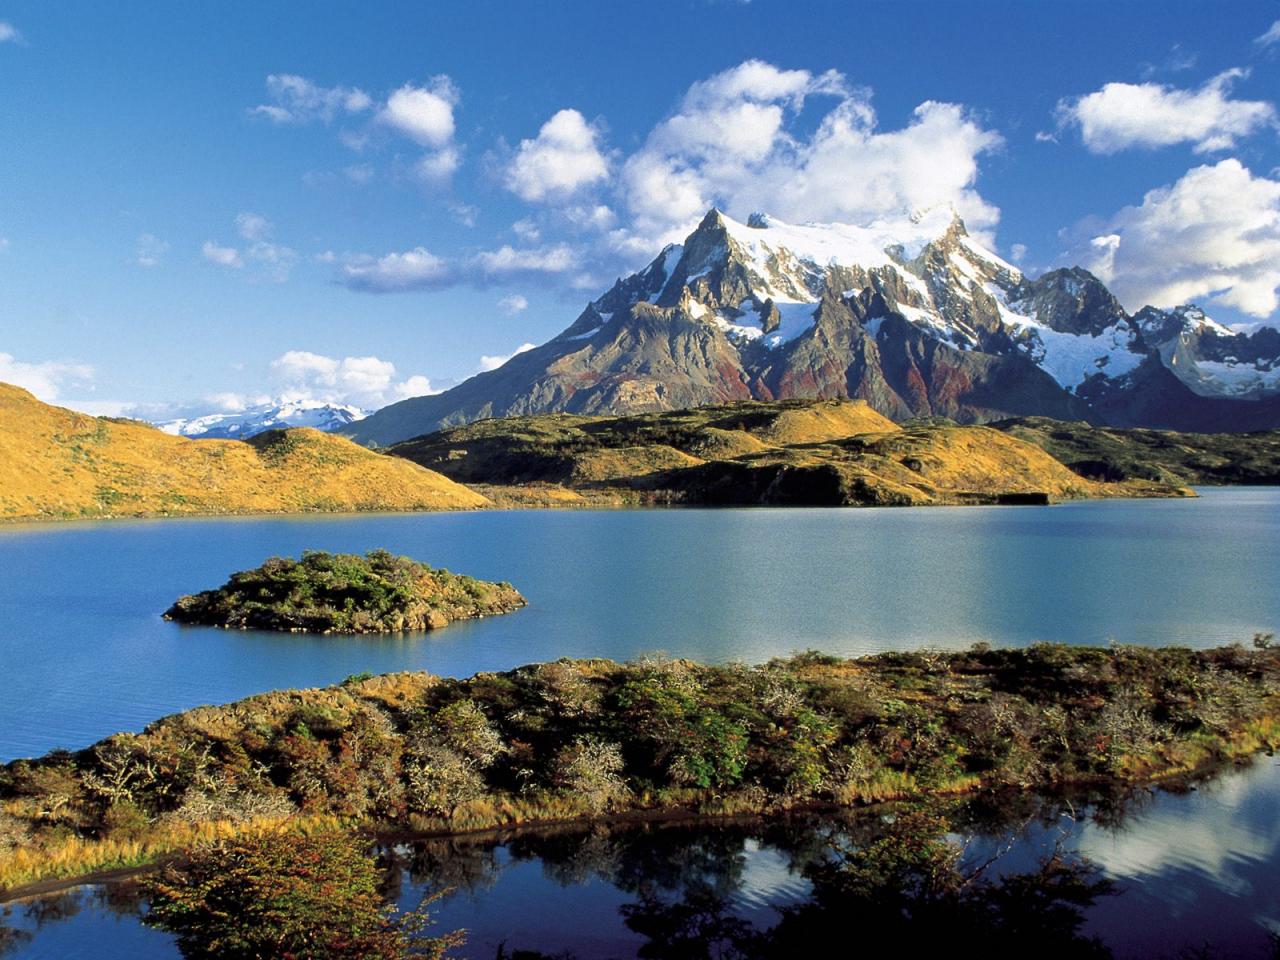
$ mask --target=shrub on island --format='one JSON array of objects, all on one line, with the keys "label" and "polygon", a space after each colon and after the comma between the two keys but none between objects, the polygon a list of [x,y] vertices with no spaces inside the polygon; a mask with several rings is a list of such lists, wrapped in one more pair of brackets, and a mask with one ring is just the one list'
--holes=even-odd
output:
[{"label": "shrub on island", "polygon": [[234,573],[223,587],[179,598],[164,614],[165,618],[187,624],[296,632],[360,634],[436,629],[456,620],[508,613],[525,605],[526,601],[510,584],[489,582],[451,573],[381,549],[363,555],[305,551],[300,560],[273,556],[258,568]]}]

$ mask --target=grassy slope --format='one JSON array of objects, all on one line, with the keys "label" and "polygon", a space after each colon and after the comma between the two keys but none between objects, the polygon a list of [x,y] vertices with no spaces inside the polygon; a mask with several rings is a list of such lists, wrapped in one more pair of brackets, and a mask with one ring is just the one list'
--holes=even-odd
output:
[{"label": "grassy slope", "polygon": [[1207,434],[1145,429],[1121,429],[1092,426],[1082,422],[1062,422],[1044,418],[1021,418],[994,423],[996,428],[1038,446],[1083,476],[1098,479],[1144,479],[1180,484],[1280,484],[1280,430],[1243,434]]},{"label": "grassy slope", "polygon": [[454,681],[410,672],[358,679],[330,688],[264,693],[226,706],[202,707],[160,720],[138,735],[119,734],[77,754],[60,753],[0,767],[0,887],[146,861],[197,840],[289,824],[298,829],[334,822],[445,832],[590,815],[692,811],[707,813],[768,812],[806,804],[846,804],[941,795],[997,786],[1035,789],[1076,782],[1140,783],[1274,748],[1280,740],[1280,649],[1091,648],[1039,645],[1026,649],[899,653],[847,660],[807,654],[757,667],[701,665],[684,661],[560,661]]},{"label": "grassy slope", "polygon": [[485,497],[451,480],[402,460],[373,453],[347,440],[308,429],[275,431],[249,441],[193,440],[171,436],[140,423],[91,417],[39,402],[24,390],[0,383],[0,520],[151,515],[326,511],[459,509],[488,506]]},{"label": "grassy slope", "polygon": [[988,502],[1024,497],[1058,500],[1082,497],[1179,495],[1175,489],[1138,477],[1122,483],[1098,483],[1073,473],[1034,444],[985,427],[926,424],[898,426],[861,401],[833,400],[743,404],[623,417],[586,417],[560,414],[484,421],[422,437],[392,447],[390,451],[463,482],[492,485],[492,496],[503,502],[529,501],[531,492],[503,492],[517,486],[541,485],[548,505],[566,505],[572,492],[593,500],[609,493],[620,499],[701,503],[852,504],[928,504]]}]

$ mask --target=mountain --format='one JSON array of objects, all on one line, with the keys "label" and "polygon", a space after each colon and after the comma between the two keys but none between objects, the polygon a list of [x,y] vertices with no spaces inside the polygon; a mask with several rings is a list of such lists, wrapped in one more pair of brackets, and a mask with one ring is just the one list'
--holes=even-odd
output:
[{"label": "mountain", "polygon": [[263,433],[246,442],[235,440],[194,440],[172,436],[141,422],[92,417],[43,403],[21,388],[0,383],[0,520],[84,517],[326,511],[467,509],[488,506],[488,499],[432,471],[363,448],[347,439],[305,428]]},{"label": "mountain", "polygon": [[191,418],[183,418],[155,422],[156,426],[164,432],[173,435],[206,439],[246,439],[269,430],[306,427],[326,432],[336,432],[365,417],[366,412],[356,407],[311,400],[294,399],[260,404],[235,413],[217,413]]},{"label": "mountain", "polygon": [[862,399],[893,420],[941,415],[966,424],[1027,415],[1119,425],[1237,431],[1280,425],[1280,333],[1265,329],[1251,335],[1233,333],[1190,306],[1166,312],[1148,307],[1131,317],[1096,277],[1077,267],[1029,278],[975,241],[950,209],[934,209],[897,224],[793,226],[759,214],[743,224],[712,209],[683,244],[668,246],[643,270],[614,284],[557,337],[441,394],[400,401],[342,430],[367,445],[383,445],[484,418],[544,413],[623,414],[750,400],[847,397]]},{"label": "mountain", "polygon": [[581,505],[611,498],[616,502],[733,505],[908,505],[1041,503],[1089,497],[1189,495],[1179,484],[1171,485],[1136,477],[1119,482],[1081,477],[1034,444],[987,427],[928,421],[897,425],[860,400],[748,401],[731,405],[613,417],[554,414],[485,420],[406,441],[388,450],[466,484],[491,484],[480,489],[502,505]]}]

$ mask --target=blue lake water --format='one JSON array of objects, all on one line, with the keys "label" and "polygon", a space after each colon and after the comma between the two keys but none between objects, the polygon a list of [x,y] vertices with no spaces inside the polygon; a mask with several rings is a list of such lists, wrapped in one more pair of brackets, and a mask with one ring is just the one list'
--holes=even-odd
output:
[{"label": "blue lake water", "polygon": [[[627,659],[653,650],[707,660],[758,661],[812,647],[845,656],[920,645],[1024,644],[1040,640],[1212,646],[1280,628],[1280,489],[1207,489],[1199,500],[1082,502],[1058,506],[912,509],[771,509],[572,512],[528,511],[414,515],[186,520],[0,526],[0,761],[88,744],[117,730],[136,730],[163,714],[275,688],[335,683],[352,673],[423,669],[455,677],[565,656]],[[161,620],[161,612],[180,594],[220,585],[231,571],[306,549],[364,551],[378,546],[474,576],[512,581],[531,601],[527,609],[426,634],[353,639],[183,628]]]},{"label": "blue lake water", "polygon": [[[333,683],[355,672],[421,669],[458,676],[564,656],[632,657],[655,650],[708,660],[760,660],[811,647],[846,655],[925,645],[1038,642],[1218,645],[1280,628],[1280,489],[1216,489],[1193,501],[1120,501],[1019,508],[539,512],[161,521],[0,526],[0,761],[88,743],[117,730],[136,729],[165,713],[274,688]],[[645,940],[625,923],[620,907],[636,900],[636,876],[665,899],[677,901],[693,882],[712,883],[734,913],[764,927],[807,894],[800,840],[777,827],[698,827],[475,843],[436,843],[401,852],[414,861],[400,876],[400,901],[411,907],[428,888],[455,888],[434,912],[441,929],[467,928],[469,957],[493,956],[498,948],[572,951],[579,957],[633,956]],[[1274,758],[1263,758],[1185,793],[1152,792],[1121,817],[1080,807],[997,826],[966,825],[957,830],[972,857],[1023,868],[1055,844],[1090,857],[1120,884],[1120,893],[1089,909],[1087,926],[1124,957],[1171,956],[1210,942],[1224,956],[1267,956],[1268,933],[1280,927],[1280,768]],[[531,600],[526,610],[423,635],[350,639],[180,628],[159,618],[175,596],[222,583],[229,572],[307,548],[361,552],[378,546],[483,578],[510,580]],[[136,903],[106,887],[82,887],[57,896],[0,908],[0,930],[19,931],[8,957],[174,958],[179,954],[168,936],[140,925]]]}]

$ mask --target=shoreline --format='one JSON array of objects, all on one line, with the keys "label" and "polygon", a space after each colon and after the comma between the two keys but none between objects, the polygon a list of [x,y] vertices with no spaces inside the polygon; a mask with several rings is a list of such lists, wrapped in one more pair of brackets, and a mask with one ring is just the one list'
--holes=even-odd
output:
[{"label": "shoreline", "polygon": [[765,815],[806,808],[839,809],[1008,789],[1043,792],[1081,786],[1128,788],[1194,774],[1280,748],[1280,651],[1260,635],[1254,648],[1033,647],[884,653],[849,660],[811,652],[751,667],[649,658],[626,664],[605,660],[562,660],[453,680],[420,672],[383,674],[323,688],[274,691],[159,718],[138,734],[118,734],[75,753],[57,752],[0,766],[0,824],[10,840],[0,863],[7,899],[34,883],[137,866],[199,843],[267,830],[365,829],[380,834],[445,837],[524,826],[690,816]]},{"label": "shoreline", "polygon": [[[612,512],[706,510],[810,510],[937,509],[987,507],[1050,507],[1092,502],[1165,500],[1176,501],[1200,499],[1196,489],[1275,489],[1279,484],[1195,484],[1168,495],[1119,494],[1112,496],[1086,496],[1062,499],[1048,498],[1043,502],[1016,499],[1041,495],[1006,495],[1003,503],[1001,497],[922,504],[774,504],[750,503],[738,504],[683,502],[675,500],[616,499],[598,503],[590,497],[581,497],[581,502],[554,502],[534,496],[486,506],[431,509],[330,511],[326,510],[201,512],[0,517],[0,529],[25,525],[55,527],[79,524],[119,524],[133,522],[183,520],[338,519],[508,512]],[[468,487],[485,496],[523,488],[476,484]],[[566,487],[558,489],[580,496],[579,492]]]},{"label": "shoreline", "polygon": [[[459,840],[469,843],[506,843],[522,837],[584,832],[601,826],[607,831],[654,824],[667,825],[709,826],[768,823],[793,815],[871,814],[903,805],[942,799],[961,801],[989,793],[993,796],[1021,793],[1046,797],[1092,787],[1129,790],[1153,789],[1176,789],[1176,785],[1206,782],[1249,766],[1271,753],[1264,748],[1227,758],[1219,758],[1190,769],[1171,770],[1132,780],[1084,779],[1025,789],[976,785],[968,789],[842,805],[830,802],[811,802],[774,809],[710,812],[681,807],[622,810],[605,815],[583,815],[504,823],[458,829],[415,830],[358,823],[338,826],[366,836],[375,845],[388,846],[436,840]],[[182,856],[182,849],[175,849],[138,864],[95,870],[82,874],[51,877],[9,888],[0,888],[0,907],[71,890],[143,876]],[[305,824],[300,831],[285,820],[266,829],[280,829],[285,833],[306,832]]]}]

